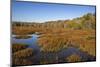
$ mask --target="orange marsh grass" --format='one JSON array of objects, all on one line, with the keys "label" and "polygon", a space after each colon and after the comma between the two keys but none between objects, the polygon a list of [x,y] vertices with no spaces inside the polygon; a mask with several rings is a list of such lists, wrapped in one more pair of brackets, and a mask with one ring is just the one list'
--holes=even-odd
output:
[{"label": "orange marsh grass", "polygon": [[66,32],[62,33],[58,33],[54,34],[50,33],[43,34],[39,37],[38,42],[39,46],[41,46],[41,51],[48,52],[56,52],[63,49],[64,48],[68,48],[69,46],[76,47],[79,49],[88,53],[91,55],[95,56],[95,51],[96,53],[95,48],[96,48],[95,45],[96,47],[95,41],[95,37],[92,39],[87,39],[88,36],[92,36],[90,37],[95,36],[95,31],[91,30],[69,30]]}]

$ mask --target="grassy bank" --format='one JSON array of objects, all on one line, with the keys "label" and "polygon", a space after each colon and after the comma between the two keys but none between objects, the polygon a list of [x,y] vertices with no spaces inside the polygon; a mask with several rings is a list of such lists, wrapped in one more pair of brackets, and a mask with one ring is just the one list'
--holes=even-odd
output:
[{"label": "grassy bank", "polygon": [[33,64],[32,61],[31,62],[29,58],[32,57],[34,52],[33,53],[33,49],[27,47],[29,46],[25,44],[13,44],[12,47],[12,53],[13,51],[12,56],[12,62],[13,60],[12,64],[13,66],[20,65],[28,65]]},{"label": "grassy bank", "polygon": [[63,49],[63,48],[67,48],[71,46],[71,47],[75,47],[90,54],[91,55],[95,56],[95,51],[96,53],[95,48],[96,48],[95,45],[96,47],[95,40],[95,31],[93,30],[68,30],[68,31],[61,33],[59,33],[55,34],[57,33],[53,34],[55,33],[51,34],[53,33],[43,34],[41,35],[38,40],[39,46],[41,47],[41,51],[46,52],[56,52]]}]

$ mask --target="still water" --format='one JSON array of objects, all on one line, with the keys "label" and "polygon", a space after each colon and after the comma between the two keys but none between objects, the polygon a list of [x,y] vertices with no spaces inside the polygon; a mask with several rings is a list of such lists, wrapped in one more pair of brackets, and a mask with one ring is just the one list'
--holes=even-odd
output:
[{"label": "still water", "polygon": [[28,35],[32,37],[24,39],[19,38],[21,39],[18,39],[14,37],[18,35],[12,35],[12,43],[19,43],[28,44],[29,46],[29,48],[33,48],[35,52],[34,57],[35,58],[30,60],[36,60],[32,62],[35,64],[40,64],[38,63],[42,60],[49,61],[53,63],[61,63],[68,62],[64,59],[67,57],[73,54],[75,54],[79,55],[82,59],[82,61],[91,61],[95,60],[95,57],[92,56],[87,54],[88,53],[83,52],[78,49],[73,47],[67,48],[55,53],[44,53],[40,51],[40,47],[39,47],[37,42],[39,35],[34,34],[32,35]]}]

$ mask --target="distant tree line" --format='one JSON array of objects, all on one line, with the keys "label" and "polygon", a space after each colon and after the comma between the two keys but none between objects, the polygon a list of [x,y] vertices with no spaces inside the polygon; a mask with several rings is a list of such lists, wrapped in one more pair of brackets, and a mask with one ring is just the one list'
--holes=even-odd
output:
[{"label": "distant tree line", "polygon": [[44,28],[46,29],[57,28],[64,28],[77,29],[95,29],[96,23],[96,19],[95,14],[89,13],[85,15],[81,17],[80,17],[70,20],[62,20],[54,21],[50,21],[42,23],[38,23],[37,21],[37,23],[33,22],[34,23],[20,22],[15,22],[11,25],[14,27],[16,27],[21,26],[19,27],[23,26],[21,27],[26,27],[39,28],[43,29],[41,28],[45,29]]}]

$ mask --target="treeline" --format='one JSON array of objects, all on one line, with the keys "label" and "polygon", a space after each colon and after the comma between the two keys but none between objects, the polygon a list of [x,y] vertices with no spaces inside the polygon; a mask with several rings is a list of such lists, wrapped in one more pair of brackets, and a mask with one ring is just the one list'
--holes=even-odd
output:
[{"label": "treeline", "polygon": [[18,26],[23,27],[31,28],[29,27],[33,28],[37,29],[35,28],[39,29],[37,28],[42,29],[46,28],[44,29],[58,28],[64,28],[77,29],[95,29],[96,21],[96,19],[95,14],[89,13],[85,15],[81,17],[80,17],[70,20],[62,20],[54,21],[50,21],[42,23],[40,23],[36,22],[38,23],[34,22],[30,23],[24,22],[19,23],[21,22],[15,22],[11,25],[14,27],[20,27]]}]

